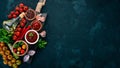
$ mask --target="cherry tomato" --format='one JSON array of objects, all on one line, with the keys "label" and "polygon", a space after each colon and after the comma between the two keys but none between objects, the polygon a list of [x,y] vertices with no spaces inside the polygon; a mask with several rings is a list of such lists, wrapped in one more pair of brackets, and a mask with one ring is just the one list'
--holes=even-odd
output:
[{"label": "cherry tomato", "polygon": [[19,25],[16,27],[19,28],[21,26]]},{"label": "cherry tomato", "polygon": [[17,11],[14,13],[17,15],[19,15],[19,12]]},{"label": "cherry tomato", "polygon": [[23,11],[23,9],[21,7],[19,11],[21,14]]},{"label": "cherry tomato", "polygon": [[26,49],[26,45],[22,45],[22,49]]},{"label": "cherry tomato", "polygon": [[17,50],[15,47],[13,50],[16,54]]},{"label": "cherry tomato", "polygon": [[15,41],[17,40],[17,36],[15,34],[13,37],[14,42]]},{"label": "cherry tomato", "polygon": [[20,2],[19,7],[24,7],[24,5],[25,4],[21,3]]},{"label": "cherry tomato", "polygon": [[21,29],[20,27],[16,29],[18,30],[16,31],[19,31],[20,33]]},{"label": "cherry tomato", "polygon": [[19,47],[18,46],[17,51],[21,51],[21,49],[23,48]]},{"label": "cherry tomato", "polygon": [[13,12],[12,10],[10,14],[12,15],[15,14],[14,10]]},{"label": "cherry tomato", "polygon": [[28,7],[26,6],[24,6],[23,10],[26,11],[28,10]]},{"label": "cherry tomato", "polygon": [[15,14],[13,14],[13,18],[16,18],[18,16]]},{"label": "cherry tomato", "polygon": [[22,54],[26,53],[25,52],[25,50],[23,49],[19,52]]},{"label": "cherry tomato", "polygon": [[24,27],[25,24],[22,22],[20,24],[21,27]]},{"label": "cherry tomato", "polygon": [[14,31],[14,35],[17,30],[16,28]]},{"label": "cherry tomato", "polygon": [[17,11],[19,11],[19,7],[18,6],[14,9]]},{"label": "cherry tomato", "polygon": [[20,34],[20,32],[18,31],[14,33],[16,34],[14,35],[19,36]]},{"label": "cherry tomato", "polygon": [[26,23],[26,19],[24,18],[23,17],[21,21],[24,23]]},{"label": "cherry tomato", "polygon": [[11,19],[12,17],[11,13],[10,15],[9,13],[8,18]]}]

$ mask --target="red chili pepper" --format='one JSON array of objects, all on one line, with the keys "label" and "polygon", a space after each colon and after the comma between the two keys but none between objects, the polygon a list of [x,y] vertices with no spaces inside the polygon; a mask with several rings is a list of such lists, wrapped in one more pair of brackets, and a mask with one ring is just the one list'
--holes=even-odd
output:
[{"label": "red chili pepper", "polygon": [[22,32],[20,37],[19,40],[22,39],[23,39],[23,38],[25,34],[31,27],[29,24],[28,27],[22,30],[24,31]]},{"label": "red chili pepper", "polygon": [[17,40],[21,40],[22,33],[25,31],[26,27],[24,27],[21,31],[21,33],[19,37],[18,36]]}]

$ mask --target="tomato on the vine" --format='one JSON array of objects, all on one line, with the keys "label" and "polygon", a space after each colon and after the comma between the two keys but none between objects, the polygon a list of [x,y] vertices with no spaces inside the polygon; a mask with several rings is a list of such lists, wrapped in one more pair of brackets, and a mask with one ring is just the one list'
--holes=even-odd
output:
[{"label": "tomato on the vine", "polygon": [[25,4],[21,3],[20,2],[19,7],[24,7],[24,5]]},{"label": "tomato on the vine", "polygon": [[24,6],[23,10],[26,11],[28,10],[28,7],[26,6]]},{"label": "tomato on the vine", "polygon": [[17,11],[19,11],[19,7],[18,6],[14,9]]},{"label": "tomato on the vine", "polygon": [[18,16],[15,14],[13,14],[13,18],[16,18]]},{"label": "tomato on the vine", "polygon": [[19,12],[17,11],[14,12],[16,13],[14,14],[19,15]]},{"label": "tomato on the vine", "polygon": [[21,31],[21,30],[20,26],[18,29],[17,27],[17,31]]},{"label": "tomato on the vine", "polygon": [[11,16],[12,15],[16,13],[13,11],[10,12]]},{"label": "tomato on the vine", "polygon": [[18,31],[16,32],[15,33],[16,36],[20,36],[20,32]]},{"label": "tomato on the vine", "polygon": [[21,7],[19,11],[21,14],[23,11],[23,9]]},{"label": "tomato on the vine", "polygon": [[25,24],[22,22],[20,22],[20,26],[23,27],[24,27]]},{"label": "tomato on the vine", "polygon": [[11,13],[10,15],[9,13],[8,18],[11,19],[12,17]]},{"label": "tomato on the vine", "polygon": [[17,40],[17,36],[15,34],[13,37],[13,40]]}]

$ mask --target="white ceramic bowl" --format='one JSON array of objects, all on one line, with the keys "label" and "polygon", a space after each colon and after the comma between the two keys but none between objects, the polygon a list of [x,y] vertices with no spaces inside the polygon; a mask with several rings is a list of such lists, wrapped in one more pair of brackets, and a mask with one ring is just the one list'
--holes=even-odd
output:
[{"label": "white ceramic bowl", "polygon": [[[30,30],[26,32],[25,37],[25,41],[29,44],[36,44],[37,43],[39,39],[39,35],[37,31],[35,30]],[[32,31],[35,32],[37,35],[37,40],[34,42],[30,42],[26,39],[28,38],[26,38],[28,33]]]}]

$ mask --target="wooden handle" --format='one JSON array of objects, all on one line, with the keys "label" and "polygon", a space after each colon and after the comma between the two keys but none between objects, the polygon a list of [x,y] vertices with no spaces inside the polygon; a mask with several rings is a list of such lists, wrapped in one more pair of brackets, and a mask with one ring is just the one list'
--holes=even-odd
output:
[{"label": "wooden handle", "polygon": [[40,13],[41,10],[43,5],[42,3],[38,3],[36,7],[35,11]]},{"label": "wooden handle", "polygon": [[37,5],[35,11],[40,13],[43,6],[45,5],[46,1],[47,0],[40,0]]}]

